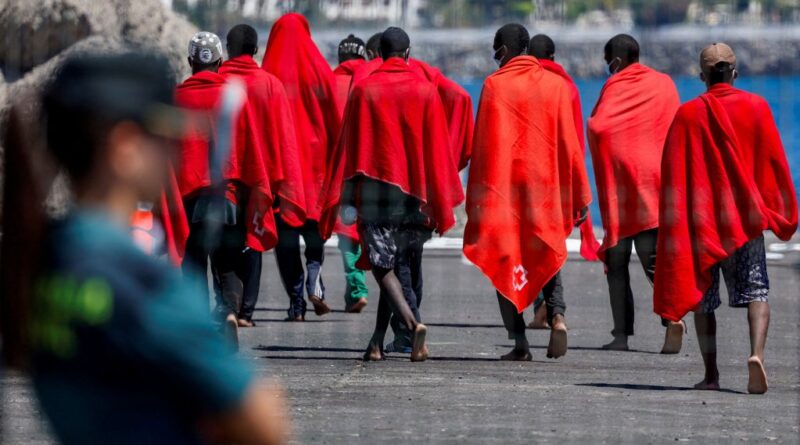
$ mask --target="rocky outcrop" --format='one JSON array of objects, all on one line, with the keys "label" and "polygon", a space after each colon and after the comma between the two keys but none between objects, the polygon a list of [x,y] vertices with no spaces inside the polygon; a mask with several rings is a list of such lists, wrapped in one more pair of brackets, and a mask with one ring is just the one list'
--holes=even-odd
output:
[{"label": "rocky outcrop", "polygon": [[[96,53],[114,53],[133,49],[162,54],[170,60],[176,79],[180,81],[190,74],[185,60],[187,43],[197,29],[184,18],[165,8],[160,0],[0,0],[0,123],[0,128],[4,127],[5,118],[13,101],[24,123],[37,126],[38,95],[67,57],[77,54]],[[54,185],[46,204],[53,211],[63,210],[68,198],[66,184],[60,178]],[[41,134],[35,131],[28,134]]]}]

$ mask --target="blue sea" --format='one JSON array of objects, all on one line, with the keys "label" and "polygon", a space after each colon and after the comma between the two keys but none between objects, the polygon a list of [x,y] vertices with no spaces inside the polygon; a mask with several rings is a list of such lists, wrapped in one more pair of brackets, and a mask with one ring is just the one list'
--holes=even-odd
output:
[{"label": "blue sea", "polygon": [[[769,103],[777,123],[788,158],[796,190],[800,190],[800,76],[785,77],[771,76],[760,76],[751,78],[743,77],[736,82],[736,87],[755,93],[765,98]],[[575,79],[576,83],[580,91],[582,103],[582,109],[584,117],[588,117],[598,98],[605,79]],[[696,77],[673,77],[683,102],[687,101],[701,94],[705,89],[704,84]],[[482,84],[482,80],[461,82],[472,96],[476,111]],[[596,196],[592,166],[589,152],[587,147],[587,171],[590,177],[594,195]],[[599,210],[595,202],[591,211],[596,215],[594,220],[596,225],[600,223]]]}]

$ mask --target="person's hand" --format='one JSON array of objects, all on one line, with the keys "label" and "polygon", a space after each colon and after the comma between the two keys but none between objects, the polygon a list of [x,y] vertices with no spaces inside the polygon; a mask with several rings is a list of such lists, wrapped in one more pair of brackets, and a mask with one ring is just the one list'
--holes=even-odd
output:
[{"label": "person's hand", "polygon": [[212,442],[223,443],[235,443],[245,445],[282,445],[287,443],[291,428],[288,413],[287,403],[282,387],[273,381],[260,381],[252,384],[245,394],[238,408],[221,416],[216,422],[218,434],[211,438]]},{"label": "person's hand", "polygon": [[576,227],[581,225],[587,219],[588,213],[588,206],[580,210],[578,219],[576,220],[575,225]]}]

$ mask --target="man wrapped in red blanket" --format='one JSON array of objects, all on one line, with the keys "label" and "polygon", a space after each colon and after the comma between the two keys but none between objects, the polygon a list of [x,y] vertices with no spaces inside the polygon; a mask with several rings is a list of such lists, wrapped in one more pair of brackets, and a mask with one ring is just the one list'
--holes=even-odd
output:
[{"label": "man wrapped in red blanket", "polygon": [[[508,24],[498,30],[494,43],[499,70],[487,78],[481,96],[477,119],[468,189],[467,210],[468,219],[464,239],[464,253],[491,281],[496,290],[505,327],[515,340],[515,348],[501,359],[527,361],[532,359],[521,313],[557,275],[567,258],[566,239],[592,199],[575,126],[568,85],[562,78],[544,69],[537,59],[526,54],[529,38],[527,30],[519,24]],[[549,301],[555,293],[546,291],[552,328],[548,356],[558,358],[566,353],[567,345],[563,302]]]},{"label": "man wrapped in red blanket", "polygon": [[701,77],[708,87],[707,92],[681,106],[670,130],[664,150],[660,207],[658,251],[659,259],[655,280],[654,308],[656,313],[672,321],[679,320],[690,311],[695,311],[695,325],[706,370],[704,380],[695,387],[703,389],[719,389],[719,375],[716,363],[716,321],[714,312],[721,304],[719,290],[721,270],[728,289],[729,304],[733,307],[747,307],[750,328],[751,352],[748,362],[750,393],[765,393],[768,387],[763,362],[769,316],[767,272],[763,231],[768,229],[784,240],[790,239],[797,229],[798,217],[796,195],[786,157],[770,108],[763,98],[732,87],[737,76],[735,55],[728,45],[717,43],[706,47],[700,55]]},{"label": "man wrapped in red blanket", "polygon": [[[634,301],[629,272],[631,254],[633,245],[647,278],[652,284],[656,263],[656,244],[658,236],[658,208],[661,176],[660,169],[663,144],[670,125],[680,102],[675,85],[669,77],[639,63],[639,45],[633,37],[622,34],[612,38],[605,46],[604,55],[610,74],[588,122],[588,137],[596,180],[598,199],[605,235],[598,253],[605,263],[613,320],[613,341],[602,347],[611,350],[628,350],[628,337],[634,335]],[[667,327],[662,353],[676,354],[680,351],[685,327],[683,323],[662,320],[662,324]]]}]

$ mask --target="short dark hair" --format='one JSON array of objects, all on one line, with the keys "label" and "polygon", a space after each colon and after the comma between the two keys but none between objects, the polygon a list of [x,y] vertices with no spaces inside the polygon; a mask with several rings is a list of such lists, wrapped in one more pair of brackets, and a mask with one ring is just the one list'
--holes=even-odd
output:
[{"label": "short dark hair", "polygon": [[505,45],[508,49],[509,53],[513,58],[526,52],[529,42],[530,37],[528,31],[523,25],[515,23],[503,25],[496,33],[494,40],[494,49],[496,50]]},{"label": "short dark hair", "polygon": [[382,34],[380,41],[380,51],[383,58],[386,59],[392,57],[404,56],[406,52],[410,47],[410,39],[407,33],[399,27],[388,27]]},{"label": "short dark hair", "polygon": [[625,34],[618,34],[609,40],[604,47],[604,52],[608,59],[611,59],[617,57],[630,62],[635,62],[639,60],[640,48],[636,39],[629,35]]},{"label": "short dark hair", "polygon": [[258,46],[258,35],[256,30],[252,27],[246,24],[240,24],[233,27],[228,33],[226,39],[226,44],[228,49],[229,57],[232,58],[242,55],[253,55],[257,52]]},{"label": "short dark hair", "polygon": [[366,43],[366,50],[378,54],[380,53],[380,43],[383,32],[379,32],[374,34],[370,37]]},{"label": "short dark hair", "polygon": [[544,34],[537,34],[530,39],[528,51],[530,55],[539,59],[550,59],[554,57],[555,53],[555,43],[550,37]]}]

